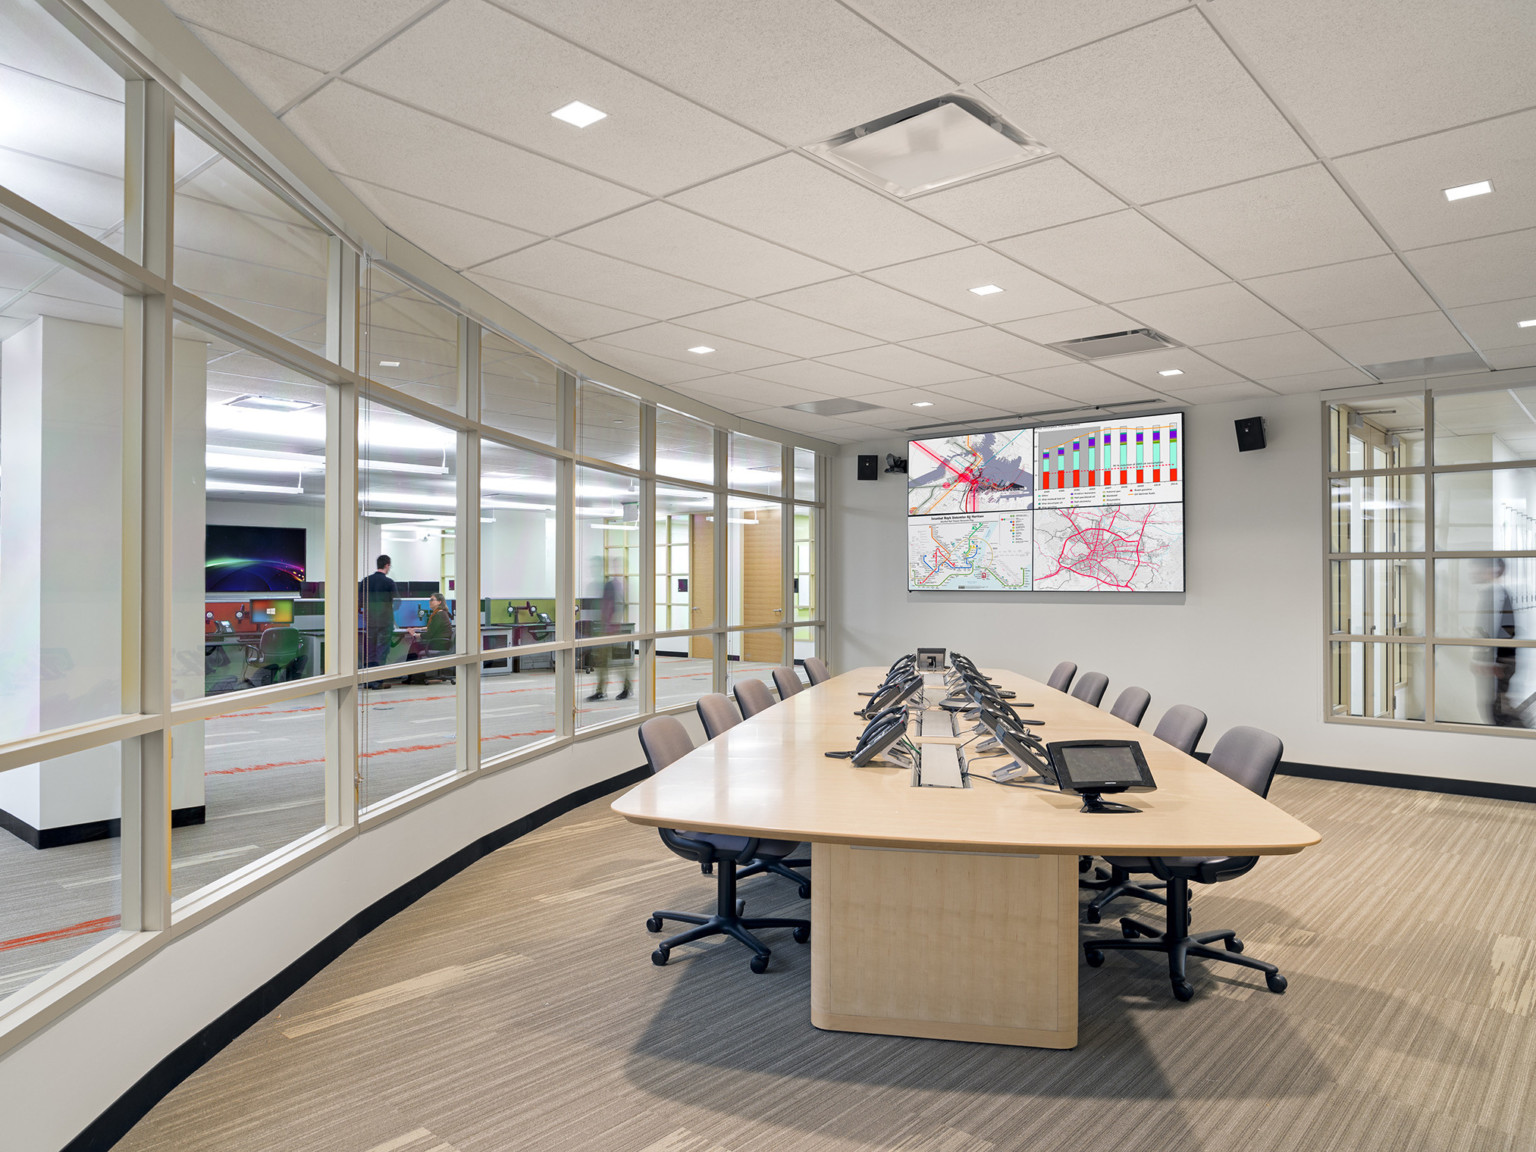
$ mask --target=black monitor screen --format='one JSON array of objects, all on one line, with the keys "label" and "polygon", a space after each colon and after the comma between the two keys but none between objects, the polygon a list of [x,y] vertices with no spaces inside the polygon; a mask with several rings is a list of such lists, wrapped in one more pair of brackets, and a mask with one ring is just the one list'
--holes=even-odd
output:
[{"label": "black monitor screen", "polygon": [[300,593],[306,570],[306,529],[210,524],[206,528],[205,563],[205,588],[208,593]]}]

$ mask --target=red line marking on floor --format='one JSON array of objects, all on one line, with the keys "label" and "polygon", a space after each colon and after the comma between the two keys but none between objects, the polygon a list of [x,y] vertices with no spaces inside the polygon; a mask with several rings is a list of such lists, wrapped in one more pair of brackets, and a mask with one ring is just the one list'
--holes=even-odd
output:
[{"label": "red line marking on floor", "polygon": [[113,915],[39,933],[0,941],[0,952],[17,949],[28,946],[92,934],[115,929],[120,925],[120,916]]}]

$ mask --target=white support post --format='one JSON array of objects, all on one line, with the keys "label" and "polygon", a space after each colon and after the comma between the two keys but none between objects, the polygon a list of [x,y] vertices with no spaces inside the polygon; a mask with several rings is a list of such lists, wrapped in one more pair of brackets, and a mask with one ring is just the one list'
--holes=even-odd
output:
[{"label": "white support post", "polygon": [[[458,607],[455,652],[463,653],[480,650],[480,540],[481,474],[479,433],[462,429],[458,434],[458,526],[455,544],[455,588],[442,590],[444,597],[453,596]],[[476,771],[480,764],[480,662],[459,666],[456,671],[456,767],[459,772]],[[459,393],[470,422],[478,422],[481,411],[480,327],[462,316],[458,322],[459,344]]]},{"label": "white support post", "polygon": [[[655,632],[656,569],[656,484],[654,479],[642,479],[640,483],[639,536],[639,580],[640,614],[636,629],[642,633]],[[654,642],[640,643],[636,655],[636,685],[639,691],[639,708],[642,716],[655,711],[656,646]],[[642,471],[655,472],[656,410],[654,405],[641,404],[639,460]]]},{"label": "white support post", "polygon": [[[357,669],[358,651],[358,408],[358,390],[351,384],[327,385],[327,455],[325,518],[325,673],[346,674]],[[361,784],[358,725],[359,691],[354,684],[326,692],[326,826],[348,828],[356,826]],[[331,242],[327,330],[327,358],[347,368],[355,368],[358,357],[358,255],[334,238]]]},{"label": "white support post", "polygon": [[[575,637],[575,507],[575,465],[570,457],[558,459],[556,466],[556,604],[557,638],[572,642]],[[576,652],[568,651],[564,660],[555,660],[556,739],[571,737],[575,729],[575,684]],[[562,370],[557,376],[557,446],[574,451],[576,419],[576,377]]]}]

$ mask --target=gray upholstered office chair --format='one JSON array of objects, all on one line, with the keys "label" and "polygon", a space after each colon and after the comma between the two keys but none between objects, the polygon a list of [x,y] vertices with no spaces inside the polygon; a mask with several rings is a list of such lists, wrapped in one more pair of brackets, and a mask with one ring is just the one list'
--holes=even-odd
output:
[{"label": "gray upholstered office chair", "polygon": [[1054,668],[1047,681],[1047,686],[1058,691],[1066,692],[1077,672],[1077,666],[1074,662],[1063,661]]},{"label": "gray upholstered office chair", "polygon": [[1083,675],[1077,682],[1069,694],[1073,697],[1098,707],[1108,686],[1108,679],[1103,673],[1091,672]]},{"label": "gray upholstered office chair", "polygon": [[[758,860],[780,860],[797,846],[796,842],[661,828],[658,834],[670,850],[686,859],[723,865],[715,870],[717,881],[717,910],[711,916],[669,911],[654,911],[645,923],[648,931],[659,933],[667,919],[693,926],[659,943],[652,955],[653,964],[666,965],[673,947],[713,935],[729,935],[752,949],[751,971],[759,974],[767,970],[771,952],[751,930],[780,927],[792,928],[795,941],[803,943],[809,939],[810,921],[801,919],[743,917],[746,902],[737,900],[737,864]],[[657,716],[640,726],[639,737],[652,771],[659,771],[693,749],[692,740],[675,716]]]},{"label": "gray upholstered office chair", "polygon": [[779,667],[772,670],[772,674],[774,682],[781,700],[785,700],[799,693],[804,687],[797,673],[793,667]]},{"label": "gray upholstered office chair", "polygon": [[712,740],[720,734],[741,723],[742,718],[728,697],[721,693],[710,693],[701,697],[696,703],[696,709],[708,739]]},{"label": "gray upholstered office chair", "polygon": [[[1130,896],[1164,905],[1167,901],[1154,890],[1166,888],[1164,882],[1144,879],[1139,883],[1133,882],[1128,871],[1111,863],[1110,870],[1106,875],[1101,868],[1094,878],[1080,881],[1080,888],[1100,891],[1098,895],[1083,908],[1083,919],[1089,923],[1100,923],[1104,907],[1123,896]],[[1204,712],[1189,705],[1175,705],[1166,712],[1153,732],[1154,737],[1187,754],[1193,753],[1206,727],[1207,718]]]},{"label": "gray upholstered office chair", "polygon": [[1110,709],[1112,715],[1134,726],[1139,726],[1150,704],[1150,693],[1145,689],[1132,686],[1122,691]]},{"label": "gray upholstered office chair", "polygon": [[766,683],[753,679],[739,679],[735,685],[733,690],[743,718],[750,718],[772,706],[776,703]]},{"label": "gray upholstered office chair", "polygon": [[[1244,944],[1231,929],[1190,934],[1189,882],[1208,884],[1235,879],[1254,868],[1259,857],[1109,857],[1110,863],[1131,872],[1150,870],[1167,883],[1166,922],[1162,930],[1129,917],[1121,920],[1122,938],[1084,941],[1085,960],[1092,968],[1103,964],[1105,950],[1145,950],[1166,952],[1174,997],[1182,1002],[1191,999],[1195,991],[1185,975],[1188,956],[1232,963],[1264,972],[1269,990],[1283,994],[1288,983],[1275,966],[1243,954]],[[1280,738],[1256,728],[1239,726],[1225,733],[1212,750],[1209,765],[1262,797],[1266,796],[1284,749]],[[1209,946],[1219,941],[1226,947],[1224,951]]]},{"label": "gray upholstered office chair", "polygon": [[806,657],[803,662],[810,685],[815,686],[820,684],[831,678],[831,674],[826,664],[817,657]]}]

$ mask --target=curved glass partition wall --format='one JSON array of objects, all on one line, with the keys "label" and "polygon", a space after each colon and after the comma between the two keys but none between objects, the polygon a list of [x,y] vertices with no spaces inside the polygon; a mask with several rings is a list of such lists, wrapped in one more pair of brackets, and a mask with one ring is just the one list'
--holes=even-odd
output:
[{"label": "curved glass partition wall", "polygon": [[808,449],[735,431],[582,376],[356,247],[216,128],[103,44],[85,44],[31,0],[12,0],[0,15],[0,104],[28,114],[0,119],[0,589],[9,611],[0,657],[0,1035],[70,973],[101,980],[165,940],[380,822],[474,778],[669,709],[819,650],[825,463]]},{"label": "curved glass partition wall", "polygon": [[1329,620],[1329,720],[1527,735],[1536,731],[1536,387],[1438,389],[1332,404],[1326,408]]}]

